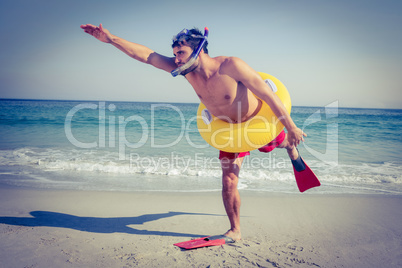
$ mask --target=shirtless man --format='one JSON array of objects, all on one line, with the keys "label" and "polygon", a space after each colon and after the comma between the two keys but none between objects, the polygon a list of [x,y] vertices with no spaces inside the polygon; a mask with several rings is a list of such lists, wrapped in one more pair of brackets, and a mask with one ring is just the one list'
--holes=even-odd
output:
[{"label": "shirtless man", "polygon": [[[273,147],[286,148],[290,158],[295,161],[298,157],[297,145],[304,140],[303,136],[308,136],[296,126],[281,101],[261,78],[258,73],[239,58],[222,56],[210,58],[205,44],[195,62],[182,74],[192,86],[202,102],[212,114],[218,117],[228,118],[234,122],[243,122],[248,120],[258,113],[261,106],[260,102],[253,93],[268,104],[287,130],[287,135],[283,132],[276,138],[276,142],[270,143],[270,151]],[[198,31],[193,29],[175,38],[172,46],[174,57],[166,57],[155,52],[149,48],[139,44],[133,43],[111,34],[107,29],[103,28],[102,23],[98,26],[87,24],[80,26],[84,31],[102,42],[111,44],[129,56],[137,60],[168,72],[172,71],[188,62],[193,52],[201,41],[203,35]],[[222,171],[222,194],[224,206],[229,219],[231,228],[224,234],[234,240],[241,240],[240,219],[240,197],[237,188],[239,171],[244,158],[249,153],[230,153],[220,152]]]}]

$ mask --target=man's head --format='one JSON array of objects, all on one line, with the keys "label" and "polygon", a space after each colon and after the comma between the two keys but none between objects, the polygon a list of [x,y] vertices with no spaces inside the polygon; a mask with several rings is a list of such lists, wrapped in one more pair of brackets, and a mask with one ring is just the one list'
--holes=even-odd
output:
[{"label": "man's head", "polygon": [[[183,30],[173,38],[173,41],[172,48],[181,46],[185,45],[188,46],[194,51],[198,48],[199,44],[203,41],[204,37],[204,36],[199,29],[195,28],[189,30],[185,29]],[[208,54],[208,50],[207,48],[208,42],[205,42],[203,46],[204,53]]]},{"label": "man's head", "polygon": [[203,36],[198,29],[193,29],[189,30],[185,29],[180,32],[180,33],[173,37],[173,42],[172,47],[175,58],[175,62],[178,67],[170,73],[174,76],[180,75],[185,75],[195,70],[199,66],[198,57],[200,52],[204,49],[204,53],[207,54],[207,39],[209,30],[205,26],[205,32]]}]

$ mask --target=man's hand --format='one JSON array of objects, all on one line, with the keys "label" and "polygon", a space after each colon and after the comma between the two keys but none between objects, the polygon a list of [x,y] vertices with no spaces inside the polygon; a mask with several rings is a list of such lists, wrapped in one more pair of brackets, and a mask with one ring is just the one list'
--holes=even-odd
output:
[{"label": "man's hand", "polygon": [[97,39],[101,41],[106,43],[110,43],[112,40],[112,36],[108,30],[103,28],[101,23],[99,26],[100,27],[91,24],[87,24],[85,25],[81,25],[80,27],[87,33],[93,36]]},{"label": "man's hand", "polygon": [[293,130],[288,130],[288,141],[290,146],[298,146],[302,140],[303,141],[304,141],[304,137],[307,137],[307,134],[305,133],[300,129],[296,127],[297,128],[291,129]]}]

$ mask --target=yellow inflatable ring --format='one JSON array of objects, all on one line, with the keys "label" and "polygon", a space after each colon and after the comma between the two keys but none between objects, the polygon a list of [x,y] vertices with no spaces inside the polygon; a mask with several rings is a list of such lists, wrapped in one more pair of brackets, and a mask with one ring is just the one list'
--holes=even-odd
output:
[{"label": "yellow inflatable ring", "polygon": [[[245,122],[234,124],[229,123],[214,116],[208,111],[203,103],[200,103],[197,114],[197,126],[200,134],[207,143],[220,150],[233,153],[251,151],[262,147],[277,137],[284,128],[284,126],[265,102],[262,102],[262,107],[256,116]],[[260,76],[269,86],[280,99],[290,114],[291,109],[291,101],[290,96],[285,86],[277,79],[271,75],[259,72]]]}]

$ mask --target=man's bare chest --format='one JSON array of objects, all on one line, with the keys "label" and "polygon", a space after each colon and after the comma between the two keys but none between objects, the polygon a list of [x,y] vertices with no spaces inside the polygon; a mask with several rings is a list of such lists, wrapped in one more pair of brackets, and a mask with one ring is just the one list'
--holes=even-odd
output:
[{"label": "man's bare chest", "polygon": [[220,105],[218,104],[226,105],[233,102],[236,99],[245,93],[247,89],[243,84],[232,79],[228,79],[223,77],[216,78],[210,79],[206,81],[198,80],[189,81],[193,87],[196,93],[200,99],[204,104],[208,103],[211,104]]}]

